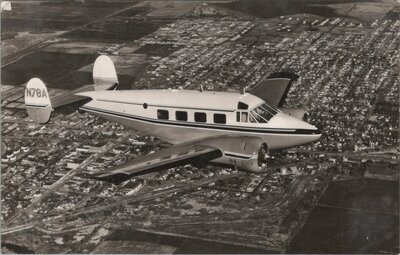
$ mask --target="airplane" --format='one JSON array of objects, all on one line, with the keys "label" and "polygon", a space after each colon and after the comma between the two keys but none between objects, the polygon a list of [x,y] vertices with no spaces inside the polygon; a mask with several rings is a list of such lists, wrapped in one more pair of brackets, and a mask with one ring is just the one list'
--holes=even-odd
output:
[{"label": "airplane", "polygon": [[321,132],[314,126],[302,120],[304,113],[301,109],[287,109],[281,108],[289,89],[290,79],[281,78],[265,79],[248,91],[238,92],[224,92],[197,90],[174,89],[118,90],[118,78],[114,64],[108,56],[102,55],[95,60],[93,71],[94,89],[74,92],[54,98],[50,98],[45,84],[39,78],[33,78],[27,83],[25,91],[25,105],[29,116],[35,123],[44,124],[49,121],[54,110],[70,104],[78,104],[78,111],[90,113],[158,138],[172,145],[171,146],[151,154],[136,158],[120,165],[92,174],[90,178],[119,184],[135,176],[183,165],[190,164],[201,167],[210,164],[214,164],[234,167],[241,170],[257,173],[264,171],[269,151],[285,149],[313,142],[321,138]]}]

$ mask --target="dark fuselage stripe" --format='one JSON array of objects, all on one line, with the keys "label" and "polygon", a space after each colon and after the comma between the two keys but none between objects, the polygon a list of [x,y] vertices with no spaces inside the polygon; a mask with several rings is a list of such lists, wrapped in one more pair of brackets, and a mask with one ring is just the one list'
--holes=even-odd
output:
[{"label": "dark fuselage stripe", "polygon": [[90,107],[85,106],[80,108],[80,109],[92,112],[96,112],[101,114],[105,114],[137,120],[151,123],[168,125],[173,126],[179,126],[199,128],[208,129],[222,130],[227,131],[247,132],[255,133],[288,134],[300,134],[304,135],[311,134],[315,134],[316,130],[289,130],[287,131],[279,129],[280,130],[262,129],[255,129],[238,127],[226,126],[204,125],[189,123],[185,122],[171,121],[162,121],[155,119],[148,118],[122,113]]}]

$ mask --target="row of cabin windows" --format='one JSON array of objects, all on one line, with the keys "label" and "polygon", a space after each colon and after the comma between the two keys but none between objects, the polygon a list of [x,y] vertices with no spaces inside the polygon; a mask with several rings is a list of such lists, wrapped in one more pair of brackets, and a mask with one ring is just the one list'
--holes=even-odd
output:
[{"label": "row of cabin windows", "polygon": [[[206,113],[202,112],[195,112],[194,114],[194,118],[195,122],[205,122],[207,121],[207,117]],[[215,113],[213,116],[214,123],[225,124],[226,122],[226,116],[225,114],[221,114]],[[186,111],[175,111],[175,119],[181,121],[187,121],[188,119],[188,115]],[[157,115],[158,119],[168,120],[169,118],[169,111],[167,110],[157,110]]]}]

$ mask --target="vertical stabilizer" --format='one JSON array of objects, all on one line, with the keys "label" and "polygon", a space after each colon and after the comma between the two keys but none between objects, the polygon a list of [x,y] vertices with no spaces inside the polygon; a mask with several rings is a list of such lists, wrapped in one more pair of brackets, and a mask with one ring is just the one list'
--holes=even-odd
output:
[{"label": "vertical stabilizer", "polygon": [[262,99],[269,105],[275,107],[282,107],[285,101],[287,95],[290,88],[291,83],[291,79],[285,78],[271,78],[267,79],[263,79],[248,92]]},{"label": "vertical stabilizer", "polygon": [[94,88],[96,91],[99,90],[105,90],[114,89],[118,84],[118,80],[115,67],[113,62],[108,56],[102,55],[96,59],[96,60],[94,64],[93,71]]},{"label": "vertical stabilizer", "polygon": [[1,1],[1,12],[6,11],[12,11],[11,2],[12,1]]},{"label": "vertical stabilizer", "polygon": [[36,78],[32,78],[26,85],[25,94],[25,104],[28,114],[32,120],[36,123],[44,124],[48,122],[50,118],[52,110],[53,110],[47,89],[44,83],[40,79]]}]

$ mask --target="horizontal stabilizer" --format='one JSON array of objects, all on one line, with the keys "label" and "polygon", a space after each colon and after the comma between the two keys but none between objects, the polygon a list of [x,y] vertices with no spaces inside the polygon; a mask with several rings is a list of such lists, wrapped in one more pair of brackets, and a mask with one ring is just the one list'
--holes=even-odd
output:
[{"label": "horizontal stabilizer", "polygon": [[99,90],[107,90],[114,89],[118,84],[118,80],[115,67],[113,61],[108,57],[109,56],[101,55],[96,60],[93,67],[93,72],[94,88],[96,91]]},{"label": "horizontal stabilizer", "polygon": [[273,78],[269,79],[265,79],[251,89],[249,93],[254,95],[260,98],[265,101],[269,105],[275,107],[280,107],[283,105],[290,87],[291,79],[285,78]]},{"label": "horizontal stabilizer", "polygon": [[25,95],[25,103],[28,114],[33,120],[34,122],[42,124],[48,122],[50,118],[52,110],[65,106],[71,106],[78,108],[92,99],[78,94],[87,91],[111,90],[116,88],[118,84],[118,80],[114,64],[110,58],[104,55],[97,57],[93,67],[93,76],[94,84],[86,85],[72,91],[50,98],[49,94],[45,85],[40,79],[36,78],[31,79],[26,86]]},{"label": "horizontal stabilizer", "polygon": [[78,94],[82,92],[91,91],[108,90],[116,88],[118,84],[118,80],[115,68],[113,63],[111,59],[104,55],[100,55],[96,60],[93,67],[93,76],[94,84],[88,84],[69,92],[50,99],[54,109],[62,106],[69,105],[73,104],[80,105],[84,104],[91,100],[87,97]]},{"label": "horizontal stabilizer", "polygon": [[36,78],[32,78],[26,85],[25,94],[25,104],[28,114],[32,120],[36,123],[44,124],[48,122],[50,118],[53,109],[51,103],[47,89],[44,83],[40,79]]},{"label": "horizontal stabilizer", "polygon": [[59,107],[73,104],[78,103],[82,105],[86,103],[91,100],[90,98],[78,95],[76,94],[83,92],[89,91],[93,91],[93,85],[85,85],[81,87],[72,91],[53,97],[51,97],[51,103],[53,107],[53,109],[57,109]]}]

